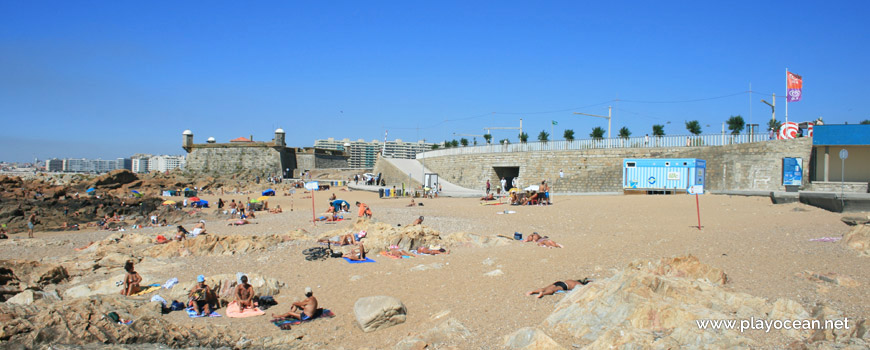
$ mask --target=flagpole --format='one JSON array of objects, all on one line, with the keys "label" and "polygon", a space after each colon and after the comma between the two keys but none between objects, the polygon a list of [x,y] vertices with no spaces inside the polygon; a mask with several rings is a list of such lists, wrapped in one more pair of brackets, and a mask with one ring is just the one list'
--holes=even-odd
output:
[{"label": "flagpole", "polygon": [[786,101],[785,118],[785,122],[788,123],[788,102],[789,98],[788,89],[788,68],[786,68],[786,76],[787,84]]}]

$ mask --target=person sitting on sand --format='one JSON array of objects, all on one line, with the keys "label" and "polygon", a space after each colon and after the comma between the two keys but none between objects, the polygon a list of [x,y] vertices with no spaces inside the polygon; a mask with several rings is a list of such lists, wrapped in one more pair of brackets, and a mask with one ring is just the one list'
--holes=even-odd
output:
[{"label": "person sitting on sand", "polygon": [[332,194],[329,198],[328,200],[331,201],[333,201],[337,199],[336,195],[334,194],[336,193],[332,193]]},{"label": "person sitting on sand", "polygon": [[280,213],[284,212],[283,211],[280,205],[277,205],[274,209],[270,210],[270,213],[275,214]]},{"label": "person sitting on sand", "polygon": [[179,242],[184,240],[185,239],[188,232],[183,226],[179,225],[178,227],[177,225],[177,231],[176,235],[174,239]]},{"label": "person sitting on sand", "polygon": [[336,212],[331,212],[331,215],[323,215],[315,219],[315,221],[320,221],[333,222],[343,220],[343,218],[339,217]]},{"label": "person sitting on sand", "polygon": [[212,292],[210,288],[206,284],[204,275],[199,275],[197,278],[197,284],[193,287],[189,293],[189,299],[188,306],[193,307],[197,315],[208,316],[211,312],[211,306],[209,302],[212,298],[211,294]]},{"label": "person sitting on sand", "polygon": [[366,260],[366,251],[362,242],[358,242],[358,247],[351,249],[351,251],[342,256],[351,260],[362,261]]},{"label": "person sitting on sand", "polygon": [[357,200],[356,205],[359,208],[358,217],[372,218],[372,212],[370,208],[367,204],[358,202]]},{"label": "person sitting on sand", "polygon": [[584,278],[579,280],[575,280],[557,281],[552,284],[526,293],[527,296],[531,296],[538,293],[537,298],[541,298],[546,295],[551,295],[561,290],[566,291],[574,289],[577,285],[585,285],[591,282],[588,278]]},{"label": "person sitting on sand", "polygon": [[416,206],[415,200],[412,197],[411,200],[410,204],[407,205],[407,207],[412,207]]},{"label": "person sitting on sand", "polygon": [[142,279],[140,275],[134,270],[134,264],[132,260],[128,260],[125,264],[124,268],[127,273],[125,277],[123,285],[124,287],[121,292],[122,295],[129,296],[139,292],[141,290],[140,285]]},{"label": "person sitting on sand", "polygon": [[255,212],[256,211],[252,209],[252,210],[249,211],[247,217],[252,219],[256,218]]},{"label": "person sitting on sand", "polygon": [[207,233],[205,227],[205,220],[200,220],[194,227],[190,233],[189,233],[191,237],[195,237],[201,234],[205,234]]},{"label": "person sitting on sand", "polygon": [[433,245],[429,247],[423,246],[421,246],[417,248],[417,252],[421,254],[435,255],[440,254],[449,254],[449,251],[448,251],[437,245]]},{"label": "person sitting on sand", "polygon": [[420,225],[423,223],[424,217],[425,216],[420,216],[413,222],[412,222],[411,226]]},{"label": "person sitting on sand", "polygon": [[305,295],[306,299],[292,303],[291,307],[289,312],[280,315],[272,314],[272,317],[276,320],[280,320],[292,317],[304,321],[311,319],[315,314],[318,308],[318,301],[313,295],[312,287],[305,287]]},{"label": "person sitting on sand", "polygon": [[254,295],[254,291],[252,286],[248,284],[248,280],[247,276],[243,275],[240,279],[242,284],[237,285],[234,294],[234,299],[239,305],[240,310],[243,310],[247,308],[254,308],[258,306],[256,302],[253,301]]},{"label": "person sitting on sand", "polygon": [[491,193],[486,195],[485,196],[480,198],[480,200],[485,201],[490,201],[495,200],[494,196],[495,195]]}]

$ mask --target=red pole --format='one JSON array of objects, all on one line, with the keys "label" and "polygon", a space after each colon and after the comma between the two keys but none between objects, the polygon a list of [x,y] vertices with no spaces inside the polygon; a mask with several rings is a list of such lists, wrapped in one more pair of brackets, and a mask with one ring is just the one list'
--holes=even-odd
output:
[{"label": "red pole", "polygon": [[698,229],[701,230],[701,225],[700,212],[699,207],[698,194],[696,194],[696,205],[698,221]]}]

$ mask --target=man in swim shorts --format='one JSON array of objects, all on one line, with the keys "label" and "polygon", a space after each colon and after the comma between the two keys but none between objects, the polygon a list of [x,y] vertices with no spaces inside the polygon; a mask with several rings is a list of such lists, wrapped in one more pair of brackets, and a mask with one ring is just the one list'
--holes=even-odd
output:
[{"label": "man in swim shorts", "polygon": [[579,285],[585,285],[591,282],[588,278],[584,278],[579,280],[575,280],[557,281],[552,284],[545,287],[534,290],[526,293],[527,296],[538,294],[537,298],[541,298],[545,295],[551,295],[559,291],[567,291],[572,289]]}]

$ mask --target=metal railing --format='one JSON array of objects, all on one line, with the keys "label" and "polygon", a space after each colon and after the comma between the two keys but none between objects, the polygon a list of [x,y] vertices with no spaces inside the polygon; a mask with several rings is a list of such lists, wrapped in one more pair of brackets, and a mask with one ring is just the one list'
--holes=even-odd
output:
[{"label": "metal railing", "polygon": [[771,140],[768,134],[741,134],[737,135],[725,134],[710,134],[706,135],[681,135],[656,137],[652,136],[645,136],[625,138],[581,139],[570,141],[556,141],[482,145],[433,150],[416,154],[416,159],[453,155],[542,151],[555,151],[593,149],[628,148],[690,147],[718,146],[769,141]]}]

